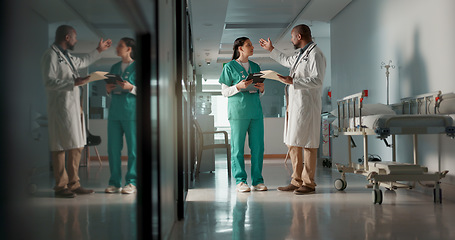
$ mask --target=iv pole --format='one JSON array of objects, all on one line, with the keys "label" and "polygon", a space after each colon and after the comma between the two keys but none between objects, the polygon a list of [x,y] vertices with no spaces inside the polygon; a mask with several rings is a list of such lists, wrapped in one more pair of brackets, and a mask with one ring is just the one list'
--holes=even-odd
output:
[{"label": "iv pole", "polygon": [[392,61],[390,59],[389,62],[387,65],[383,62],[381,62],[381,69],[386,68],[386,73],[385,71],[386,76],[386,80],[387,96],[387,105],[389,105],[389,73],[390,75],[389,68],[395,69],[394,68],[396,67],[393,65],[391,65]]}]

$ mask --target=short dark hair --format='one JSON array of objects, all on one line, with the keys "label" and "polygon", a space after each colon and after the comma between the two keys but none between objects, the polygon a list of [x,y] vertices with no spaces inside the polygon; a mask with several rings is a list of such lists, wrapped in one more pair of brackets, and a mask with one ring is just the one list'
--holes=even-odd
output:
[{"label": "short dark hair", "polygon": [[76,31],[75,30],[72,26],[66,25],[60,25],[57,29],[55,35],[55,42],[58,43],[59,43],[65,40],[66,36],[70,34],[72,31]]},{"label": "short dark hair", "polygon": [[309,40],[313,39],[312,38],[311,30],[310,29],[307,25],[303,24],[301,24],[296,26],[292,29],[302,36],[302,39]]},{"label": "short dark hair", "polygon": [[133,60],[135,60],[136,48],[136,43],[134,39],[128,37],[124,37],[119,40],[122,41],[123,41],[127,47],[131,47],[132,50],[130,55]]}]

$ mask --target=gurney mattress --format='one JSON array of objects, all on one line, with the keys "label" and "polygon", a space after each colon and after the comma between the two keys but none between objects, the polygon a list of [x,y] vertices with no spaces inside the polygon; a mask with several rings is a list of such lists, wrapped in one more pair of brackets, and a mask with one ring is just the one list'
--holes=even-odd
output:
[{"label": "gurney mattress", "polygon": [[[362,127],[374,130],[378,133],[382,131],[387,130],[389,134],[407,134],[444,133],[447,127],[453,126],[453,120],[450,116],[442,115],[384,115],[371,115],[362,117]],[[349,119],[349,128],[359,128],[359,117]]]}]

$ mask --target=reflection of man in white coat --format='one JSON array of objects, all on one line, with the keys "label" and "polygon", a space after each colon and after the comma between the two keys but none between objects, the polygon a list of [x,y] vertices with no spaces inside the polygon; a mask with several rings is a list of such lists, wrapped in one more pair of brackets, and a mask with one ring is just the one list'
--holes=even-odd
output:
[{"label": "reflection of man in white coat", "polygon": [[[77,35],[74,27],[63,25],[57,28],[54,43],[44,54],[41,63],[43,78],[47,93],[48,101],[48,121],[50,148],[52,157],[54,176],[56,180],[56,185],[54,188],[56,197],[72,198],[77,194],[89,194],[95,191],[87,189],[81,187],[79,180],[78,172],[82,149],[86,144],[86,140],[84,119],[81,110],[79,86],[86,84],[90,77],[81,78],[78,73],[78,69],[86,67],[100,58],[100,53],[109,48],[112,43],[110,39],[105,41],[101,39],[96,50],[81,58],[70,55],[67,50],[73,50],[77,40]],[[65,151],[67,154],[67,170],[65,167]]]},{"label": "reflection of man in white coat", "polygon": [[[285,187],[279,187],[278,190],[283,191],[294,191],[295,194],[301,194],[314,193],[316,185],[314,180],[317,156],[317,150],[319,146],[320,134],[320,117],[322,105],[321,97],[326,65],[326,60],[321,50],[312,41],[311,31],[308,26],[303,24],[294,27],[291,33],[291,40],[295,48],[301,50],[291,56],[287,56],[274,48],[270,40],[259,39],[260,45],[265,49],[271,52],[270,57],[286,67],[290,68],[290,76],[279,76],[283,83],[287,84],[286,89],[287,109],[285,121],[284,138],[284,142],[288,147],[288,151],[292,162],[293,170],[291,183]],[[302,148],[304,153],[302,157]]]}]

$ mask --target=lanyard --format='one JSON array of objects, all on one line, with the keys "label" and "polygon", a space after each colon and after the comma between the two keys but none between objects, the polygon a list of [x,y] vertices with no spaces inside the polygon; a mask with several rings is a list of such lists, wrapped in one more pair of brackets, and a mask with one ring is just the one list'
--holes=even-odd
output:
[{"label": "lanyard", "polygon": [[[239,60],[235,60],[242,67],[242,69],[244,69],[240,71],[240,73],[242,77],[242,79],[240,80],[241,81],[247,78],[251,70],[251,65],[249,64],[248,70],[243,66],[243,64],[241,64]],[[245,74],[245,71],[246,71],[246,74]],[[243,70],[245,70],[244,72]]]}]

